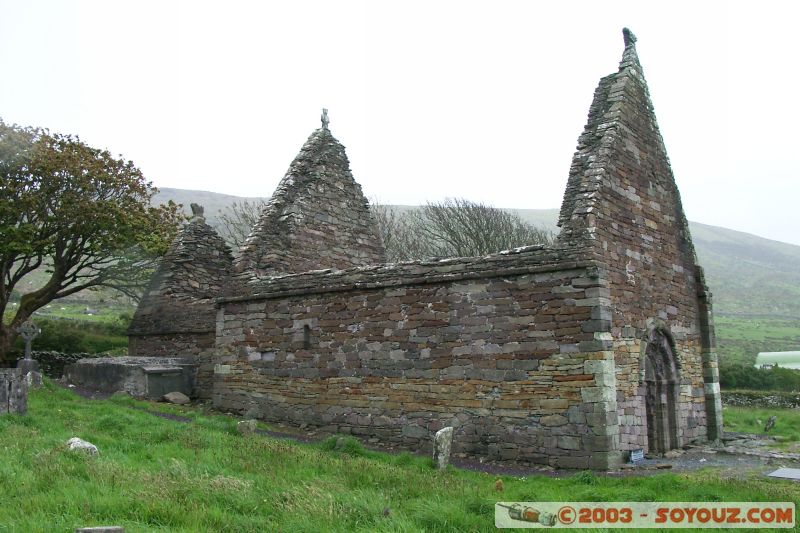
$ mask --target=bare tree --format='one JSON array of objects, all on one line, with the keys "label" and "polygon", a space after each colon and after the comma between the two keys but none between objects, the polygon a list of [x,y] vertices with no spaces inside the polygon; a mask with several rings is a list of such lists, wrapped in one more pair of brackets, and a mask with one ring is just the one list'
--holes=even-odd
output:
[{"label": "bare tree", "polygon": [[[381,204],[374,197],[370,203],[370,210],[377,224],[379,233],[386,249],[388,261],[393,262],[431,258],[478,256],[527,245],[551,243],[554,235],[523,220],[519,215],[497,208],[463,199],[449,199],[436,203],[430,202],[423,206],[408,209]],[[217,228],[225,240],[233,246],[238,247],[244,243],[267,201],[245,199],[235,202],[219,212]]]},{"label": "bare tree", "polygon": [[429,202],[424,206],[404,212],[385,206],[373,205],[372,209],[376,216],[387,251],[387,256],[390,261],[444,257],[477,256],[528,245],[553,243],[553,236],[551,232],[538,228],[522,219],[519,215],[500,209],[463,199],[447,199],[440,203]]},{"label": "bare tree", "polygon": [[219,211],[217,229],[225,241],[235,249],[238,249],[248,237],[267,201],[263,199],[257,199],[253,200],[243,199],[234,203]]},{"label": "bare tree", "polygon": [[405,211],[401,208],[379,203],[374,197],[370,203],[370,210],[377,224],[379,234],[384,244],[388,262],[395,262],[432,256],[433,251],[426,240],[417,238],[412,227],[411,211]]}]

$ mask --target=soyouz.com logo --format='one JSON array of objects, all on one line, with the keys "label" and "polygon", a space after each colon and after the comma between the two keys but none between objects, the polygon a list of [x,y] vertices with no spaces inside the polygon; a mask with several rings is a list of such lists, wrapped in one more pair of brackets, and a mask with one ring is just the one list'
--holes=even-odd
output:
[{"label": "soyouz.com logo", "polygon": [[591,528],[606,527],[629,528],[793,528],[795,524],[795,504],[791,502],[631,502],[497,502],[495,509],[495,525],[499,528]]}]

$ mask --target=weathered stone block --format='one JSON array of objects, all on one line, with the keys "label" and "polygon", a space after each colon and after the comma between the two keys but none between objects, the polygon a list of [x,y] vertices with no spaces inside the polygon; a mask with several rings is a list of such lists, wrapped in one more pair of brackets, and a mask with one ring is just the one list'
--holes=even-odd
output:
[{"label": "weathered stone block", "polygon": [[560,426],[564,425],[568,423],[568,419],[561,415],[555,414],[541,417],[539,421],[540,424],[547,427]]},{"label": "weathered stone block", "polygon": [[454,427],[445,427],[436,432],[434,436],[433,457],[435,463],[440,470],[445,469],[449,462],[451,450]]},{"label": "weathered stone block", "polygon": [[27,410],[28,386],[27,381],[18,368],[12,369],[0,369],[0,414],[14,413],[19,414],[26,414]]}]

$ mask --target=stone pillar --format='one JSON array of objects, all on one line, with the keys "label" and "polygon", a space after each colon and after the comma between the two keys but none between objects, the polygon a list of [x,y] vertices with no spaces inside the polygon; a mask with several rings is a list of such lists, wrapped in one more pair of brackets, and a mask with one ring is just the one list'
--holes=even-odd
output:
[{"label": "stone pillar", "polygon": [[445,427],[438,431],[434,436],[433,457],[436,467],[440,470],[445,469],[449,463],[454,429],[453,427]]},{"label": "stone pillar", "polygon": [[711,294],[705,285],[702,267],[696,266],[698,273],[698,293],[703,373],[707,426],[707,438],[711,441],[716,441],[722,437],[723,431],[722,405],[719,378],[719,367],[716,346]]},{"label": "stone pillar", "polygon": [[28,387],[27,382],[20,370],[16,369],[0,369],[0,414],[14,413],[19,414],[25,414],[27,411],[27,405]]},{"label": "stone pillar", "polygon": [[25,352],[24,359],[18,360],[17,367],[20,371],[21,375],[26,381],[28,386],[40,387],[42,383],[42,377],[39,368],[38,362],[32,359],[31,354],[31,347],[32,341],[42,332],[31,320],[27,320],[18,327],[19,334],[25,341]]}]

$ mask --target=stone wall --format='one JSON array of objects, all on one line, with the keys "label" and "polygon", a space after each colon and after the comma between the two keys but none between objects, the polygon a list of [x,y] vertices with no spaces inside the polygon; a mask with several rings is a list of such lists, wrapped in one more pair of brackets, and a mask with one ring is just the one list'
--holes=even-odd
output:
[{"label": "stone wall", "polygon": [[580,242],[594,250],[592,255],[608,270],[608,287],[603,290],[604,303],[603,318],[610,324],[615,354],[621,449],[647,448],[644,394],[644,340],[653,328],[661,329],[671,340],[680,371],[678,407],[679,444],[716,435],[721,427],[721,412],[711,310],[711,298],[696,259],[678,192],[635,48],[635,37],[626,32],[626,47],[618,72],[602,79],[596,91],[588,122],[574,158],[560,218],[561,242]]},{"label": "stone wall", "polygon": [[493,460],[513,460],[573,468],[606,467],[618,460],[606,412],[616,408],[612,353],[605,333],[597,333],[598,291],[603,290],[603,272],[590,262],[575,261],[575,251],[535,248],[483,258],[417,263],[281,277],[259,283],[248,297],[222,299],[218,320],[214,400],[217,408],[247,412],[249,416],[321,427],[326,431],[376,438],[383,444],[428,451],[433,433],[447,425],[455,426],[454,450]]},{"label": "stone wall", "polygon": [[386,262],[385,251],[361,188],[352,175],[344,148],[332,135],[326,124],[311,135],[281,181],[237,257],[234,271],[246,277],[261,277],[329,268],[343,269]]},{"label": "stone wall", "polygon": [[63,375],[65,366],[85,358],[100,357],[100,354],[76,353],[65,353],[53,351],[32,351],[31,358],[39,364],[42,374],[54,379],[60,379]]}]

